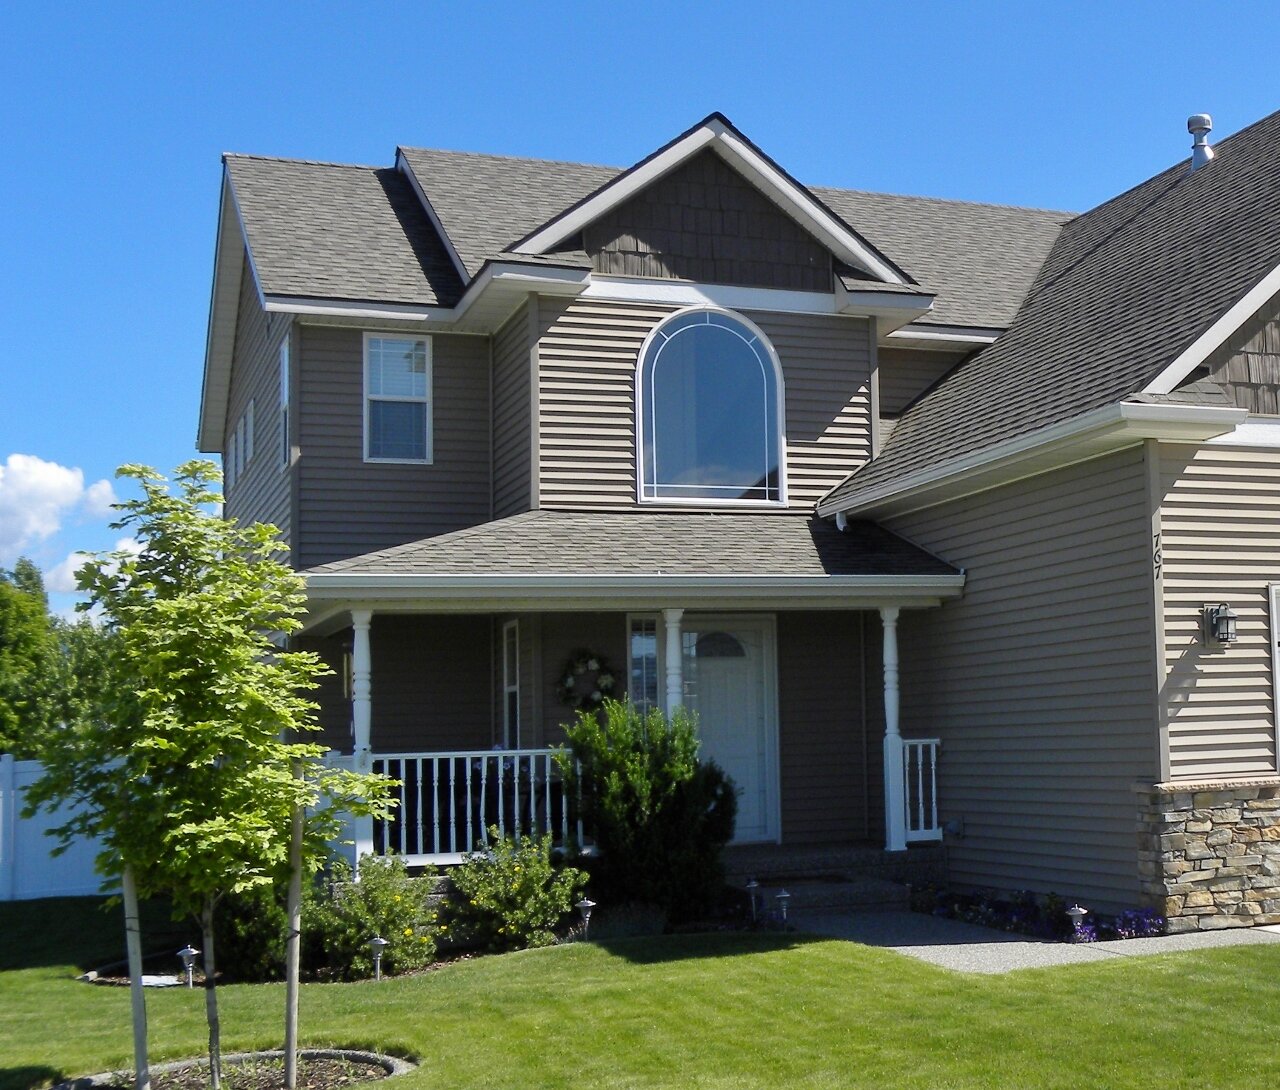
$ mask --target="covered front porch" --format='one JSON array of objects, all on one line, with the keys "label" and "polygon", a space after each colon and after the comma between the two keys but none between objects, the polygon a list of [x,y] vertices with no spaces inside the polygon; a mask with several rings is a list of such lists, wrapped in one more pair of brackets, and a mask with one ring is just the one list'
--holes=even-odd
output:
[{"label": "covered front porch", "polygon": [[[740,789],[736,843],[805,846],[874,843],[896,853],[914,842],[940,839],[937,738],[903,738],[899,727],[898,622],[904,609],[928,608],[959,591],[961,577],[930,556],[931,572],[725,575],[531,573],[514,586],[510,572],[459,579],[459,573],[421,569],[444,564],[438,539],[417,544],[414,573],[387,573],[387,557],[404,563],[409,546],[345,563],[365,570],[310,572],[312,617],[306,641],[336,668],[320,699],[327,741],[355,766],[399,779],[397,816],[383,826],[368,822],[356,830],[357,853],[398,853],[413,863],[450,863],[486,840],[490,827],[518,835],[550,833],[559,841],[591,844],[563,793],[553,753],[563,740],[563,725],[603,695],[669,711],[681,705],[697,714],[704,755],[723,766]],[[797,529],[826,553],[852,549],[863,566],[905,563],[925,554],[875,528],[850,542],[835,528],[783,515],[763,520],[795,538]]]}]

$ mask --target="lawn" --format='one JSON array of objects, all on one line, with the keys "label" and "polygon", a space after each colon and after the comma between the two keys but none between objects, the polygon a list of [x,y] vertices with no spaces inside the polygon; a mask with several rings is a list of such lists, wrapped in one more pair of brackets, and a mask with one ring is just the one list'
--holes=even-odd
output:
[{"label": "lawn", "polygon": [[[1280,1072],[1280,947],[1243,947],[980,977],[949,973],[884,951],[805,937],[720,934],[569,946],[470,961],[419,976],[345,985],[305,985],[302,995],[302,1036],[307,1043],[370,1046],[416,1057],[424,1066],[394,1085],[412,1088],[681,1087],[1161,1088],[1261,1087]],[[71,979],[86,960],[114,948],[115,919],[66,901],[0,904],[0,1090],[27,1090],[67,1076],[128,1064],[129,1038],[127,990],[92,987]],[[222,990],[224,1039],[228,1049],[279,1046],[283,987],[247,984]],[[205,1041],[201,992],[172,989],[148,994],[154,1060],[199,1054]]]}]

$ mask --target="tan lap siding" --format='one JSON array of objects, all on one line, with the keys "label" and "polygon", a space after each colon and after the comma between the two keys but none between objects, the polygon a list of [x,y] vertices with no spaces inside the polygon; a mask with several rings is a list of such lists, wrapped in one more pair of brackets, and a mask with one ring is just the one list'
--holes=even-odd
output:
[{"label": "tan lap siding", "polygon": [[[274,524],[281,532],[282,541],[290,543],[290,472],[283,466],[279,405],[279,354],[281,342],[289,335],[290,319],[284,315],[266,313],[259,303],[252,274],[246,263],[242,276],[234,346],[224,450],[229,450],[231,435],[252,400],[254,407],[253,456],[226,494],[225,515],[244,523],[259,521]],[[224,454],[224,469],[228,459]]]},{"label": "tan lap siding", "polygon": [[531,378],[532,368],[529,306],[524,305],[493,337],[493,514],[496,519],[530,510],[532,442],[531,428]]},{"label": "tan lap siding", "polygon": [[363,340],[361,331],[320,326],[301,326],[299,355],[302,395],[300,409],[300,494],[296,544],[299,566],[309,567],[477,524],[489,519],[491,499],[490,466],[489,345],[485,337],[438,335],[432,336],[431,410],[433,427],[433,463],[407,465],[364,462]]},{"label": "tan lap siding", "polygon": [[1117,907],[1137,902],[1138,890],[1133,782],[1157,776],[1156,716],[1153,698],[1150,525],[1142,448],[1135,448],[888,521],[889,527],[967,570],[965,597],[934,610],[904,612],[901,633],[903,733],[941,737],[940,808],[942,820],[963,819],[966,836],[949,844],[951,880],[972,885],[1054,891]]},{"label": "tan lap siding", "polygon": [[[1280,451],[1210,445],[1198,448],[1164,443],[1160,446],[1162,503],[1161,524],[1164,563],[1165,667],[1167,671],[1163,696],[1167,714],[1171,778],[1204,778],[1276,772],[1276,750],[1270,626],[1266,584],[1280,581]],[[1200,611],[1205,604],[1227,602],[1239,616],[1239,643],[1226,648],[1207,648],[1201,637]]]},{"label": "tan lap siding", "polygon": [[[542,506],[562,508],[580,506],[621,508],[636,506],[635,375],[641,347],[650,330],[677,308],[589,301],[561,302],[539,300],[538,390],[539,501]],[[829,316],[749,312],[744,315],[756,323],[775,346],[783,370],[786,404],[788,489],[791,505],[808,507],[869,455],[869,326],[865,320]]]},{"label": "tan lap siding", "polygon": [[[875,840],[883,836],[883,789],[882,756],[883,718],[878,615],[827,612],[777,613],[779,721],[782,839],[785,844],[846,843],[859,840]],[[864,682],[866,719],[863,723]],[[865,633],[865,656],[861,645]]]}]

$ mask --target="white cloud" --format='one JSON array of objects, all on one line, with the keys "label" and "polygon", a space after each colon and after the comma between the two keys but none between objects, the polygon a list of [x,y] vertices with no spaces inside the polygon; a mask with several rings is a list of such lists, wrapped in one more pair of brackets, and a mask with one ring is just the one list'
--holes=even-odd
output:
[{"label": "white cloud", "polygon": [[104,479],[86,487],[82,470],[47,461],[33,455],[12,453],[0,467],[0,565],[10,564],[26,549],[51,537],[58,532],[67,516],[78,511],[94,518],[105,518],[111,514],[109,505],[116,498],[111,482]]},{"label": "white cloud", "polygon": [[[63,560],[45,573],[45,587],[50,593],[71,594],[77,593],[76,573],[93,555],[82,551],[73,551]],[[136,555],[142,551],[142,545],[133,537],[125,537],[116,540],[112,551],[120,551]]]}]

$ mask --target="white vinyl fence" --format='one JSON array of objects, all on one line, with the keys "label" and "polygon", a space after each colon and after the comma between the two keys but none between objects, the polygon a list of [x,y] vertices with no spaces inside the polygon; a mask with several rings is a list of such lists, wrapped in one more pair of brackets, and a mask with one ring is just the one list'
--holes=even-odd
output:
[{"label": "white vinyl fence", "polygon": [[54,858],[50,853],[57,843],[55,838],[45,835],[47,829],[60,825],[72,811],[53,813],[41,811],[28,820],[22,817],[25,789],[39,778],[42,768],[37,761],[19,761],[6,754],[0,756],[0,901],[59,896],[95,895],[102,892],[102,878],[94,871],[94,859],[100,849],[96,841],[84,840],[74,843],[67,852]]}]

